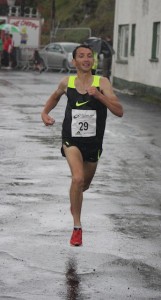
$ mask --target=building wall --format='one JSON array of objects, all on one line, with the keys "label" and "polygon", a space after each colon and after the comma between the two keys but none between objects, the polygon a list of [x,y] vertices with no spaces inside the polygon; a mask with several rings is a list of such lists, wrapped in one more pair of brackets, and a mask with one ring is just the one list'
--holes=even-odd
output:
[{"label": "building wall", "polygon": [[[134,83],[142,84],[146,86],[161,88],[161,31],[160,35],[159,60],[157,62],[151,61],[152,42],[153,30],[153,22],[161,22],[161,0],[116,0],[115,11],[114,38],[114,48],[116,52],[114,57],[113,66],[113,82],[115,83],[119,81],[119,79],[126,84],[131,83],[134,88]],[[128,56],[126,62],[120,61],[118,58],[118,40],[119,36],[118,31],[119,25],[124,25],[129,24]],[[131,39],[131,25],[136,24],[135,53],[133,57],[130,53]]]}]

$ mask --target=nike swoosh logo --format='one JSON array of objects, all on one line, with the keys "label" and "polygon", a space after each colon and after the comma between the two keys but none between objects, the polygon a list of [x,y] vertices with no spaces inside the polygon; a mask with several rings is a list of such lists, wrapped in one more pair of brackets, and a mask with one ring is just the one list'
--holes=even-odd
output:
[{"label": "nike swoosh logo", "polygon": [[76,104],[76,107],[82,106],[89,102],[89,100],[84,102],[78,102],[77,100]]}]

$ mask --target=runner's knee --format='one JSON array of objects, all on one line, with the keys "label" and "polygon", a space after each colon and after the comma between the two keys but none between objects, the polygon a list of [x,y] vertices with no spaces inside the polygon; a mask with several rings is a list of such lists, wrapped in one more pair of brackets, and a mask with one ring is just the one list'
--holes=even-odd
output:
[{"label": "runner's knee", "polygon": [[72,178],[72,182],[73,184],[78,186],[82,188],[84,184],[84,181],[83,176],[79,175],[73,175]]}]

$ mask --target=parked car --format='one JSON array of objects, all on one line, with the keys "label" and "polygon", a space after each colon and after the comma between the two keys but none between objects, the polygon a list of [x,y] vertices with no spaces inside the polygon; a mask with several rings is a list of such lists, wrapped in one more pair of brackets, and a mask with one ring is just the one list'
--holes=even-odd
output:
[{"label": "parked car", "polygon": [[51,43],[44,47],[43,49],[39,50],[39,53],[43,60],[45,65],[46,69],[56,69],[64,71],[67,71],[74,70],[74,66],[72,64],[72,53],[75,48],[79,45],[78,43],[68,42],[54,42],[56,43]]}]

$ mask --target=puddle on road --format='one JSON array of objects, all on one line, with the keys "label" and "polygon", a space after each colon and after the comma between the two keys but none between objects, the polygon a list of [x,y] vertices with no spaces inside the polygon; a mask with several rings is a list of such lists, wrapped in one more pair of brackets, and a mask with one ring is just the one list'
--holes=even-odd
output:
[{"label": "puddle on road", "polygon": [[67,263],[66,266],[66,279],[67,295],[66,299],[69,300],[83,299],[82,297],[81,299],[81,294],[80,281],[81,283],[80,277],[77,273],[77,263],[75,259],[74,258],[70,258]]},{"label": "puddle on road", "polygon": [[35,104],[37,105],[33,104],[14,104],[11,106],[19,108],[38,108],[43,106],[40,104]]},{"label": "puddle on road", "polygon": [[13,182],[7,183],[8,186],[20,186],[21,188],[21,186],[25,187],[26,186],[27,187],[35,184],[32,182],[27,182],[15,181]]},{"label": "puddle on road", "polygon": [[8,86],[8,87],[12,86],[12,83],[6,80],[2,79],[0,79],[0,85],[3,86]]},{"label": "puddle on road", "polygon": [[[129,270],[134,269],[136,273],[137,273],[141,276],[143,283],[144,287],[149,288],[160,291],[161,283],[161,275],[160,270],[142,262],[135,260],[130,260],[122,258],[119,258],[110,263],[110,265],[123,268],[125,267],[127,272],[129,267]],[[131,274],[131,271],[130,272]]]},{"label": "puddle on road", "polygon": [[53,138],[49,136],[44,137],[46,136],[39,137],[41,136],[39,136],[25,135],[25,137],[29,140],[25,142],[30,142],[31,141],[32,143],[33,140],[37,142],[41,142],[42,144],[51,145],[51,140],[52,142]]},{"label": "puddle on road", "polygon": [[57,156],[53,155],[54,156],[49,156],[41,157],[42,160],[57,160],[62,159],[61,156]]},{"label": "puddle on road", "polygon": [[65,276],[66,278],[65,283],[65,287],[66,293],[65,291],[66,296],[65,300],[82,300],[91,299],[91,298],[88,293],[88,289],[90,285],[90,282],[88,285],[87,290],[85,287],[83,282],[87,282],[89,278],[95,281],[96,280],[97,282],[98,275],[92,267],[89,268],[89,261],[84,264],[84,262],[80,264],[79,258],[79,254],[75,256],[73,252],[72,253],[68,258],[65,265]]},{"label": "puddle on road", "polygon": [[[16,198],[14,199],[12,200],[16,202],[16,201],[15,199],[18,199],[17,202],[18,200],[19,202],[21,198],[21,202],[22,201],[27,203],[40,201],[40,199],[43,201],[47,202],[49,201],[53,202],[53,194],[41,193],[23,193],[19,192],[13,193],[15,192],[11,192],[6,194],[9,196],[13,196],[13,199],[14,197]],[[60,201],[58,194],[56,197],[56,201],[54,198],[54,201],[59,203]]]},{"label": "puddle on road", "polygon": [[111,218],[114,223],[115,229],[116,230],[124,234],[132,237],[133,238],[139,237],[140,238],[152,238],[161,236],[161,230],[160,226],[161,216],[159,215],[155,215],[145,214],[147,215],[141,214],[133,214],[135,215],[130,214],[126,214],[120,215],[112,214],[107,216],[109,217],[107,218]]},{"label": "puddle on road", "polygon": [[55,134],[52,138],[52,136],[46,136],[30,135],[25,135],[26,138],[32,141],[34,140],[35,141],[43,143],[41,144],[51,145],[51,140],[53,144],[54,143],[55,148],[56,146],[61,144],[61,140],[60,136],[55,136]]}]

